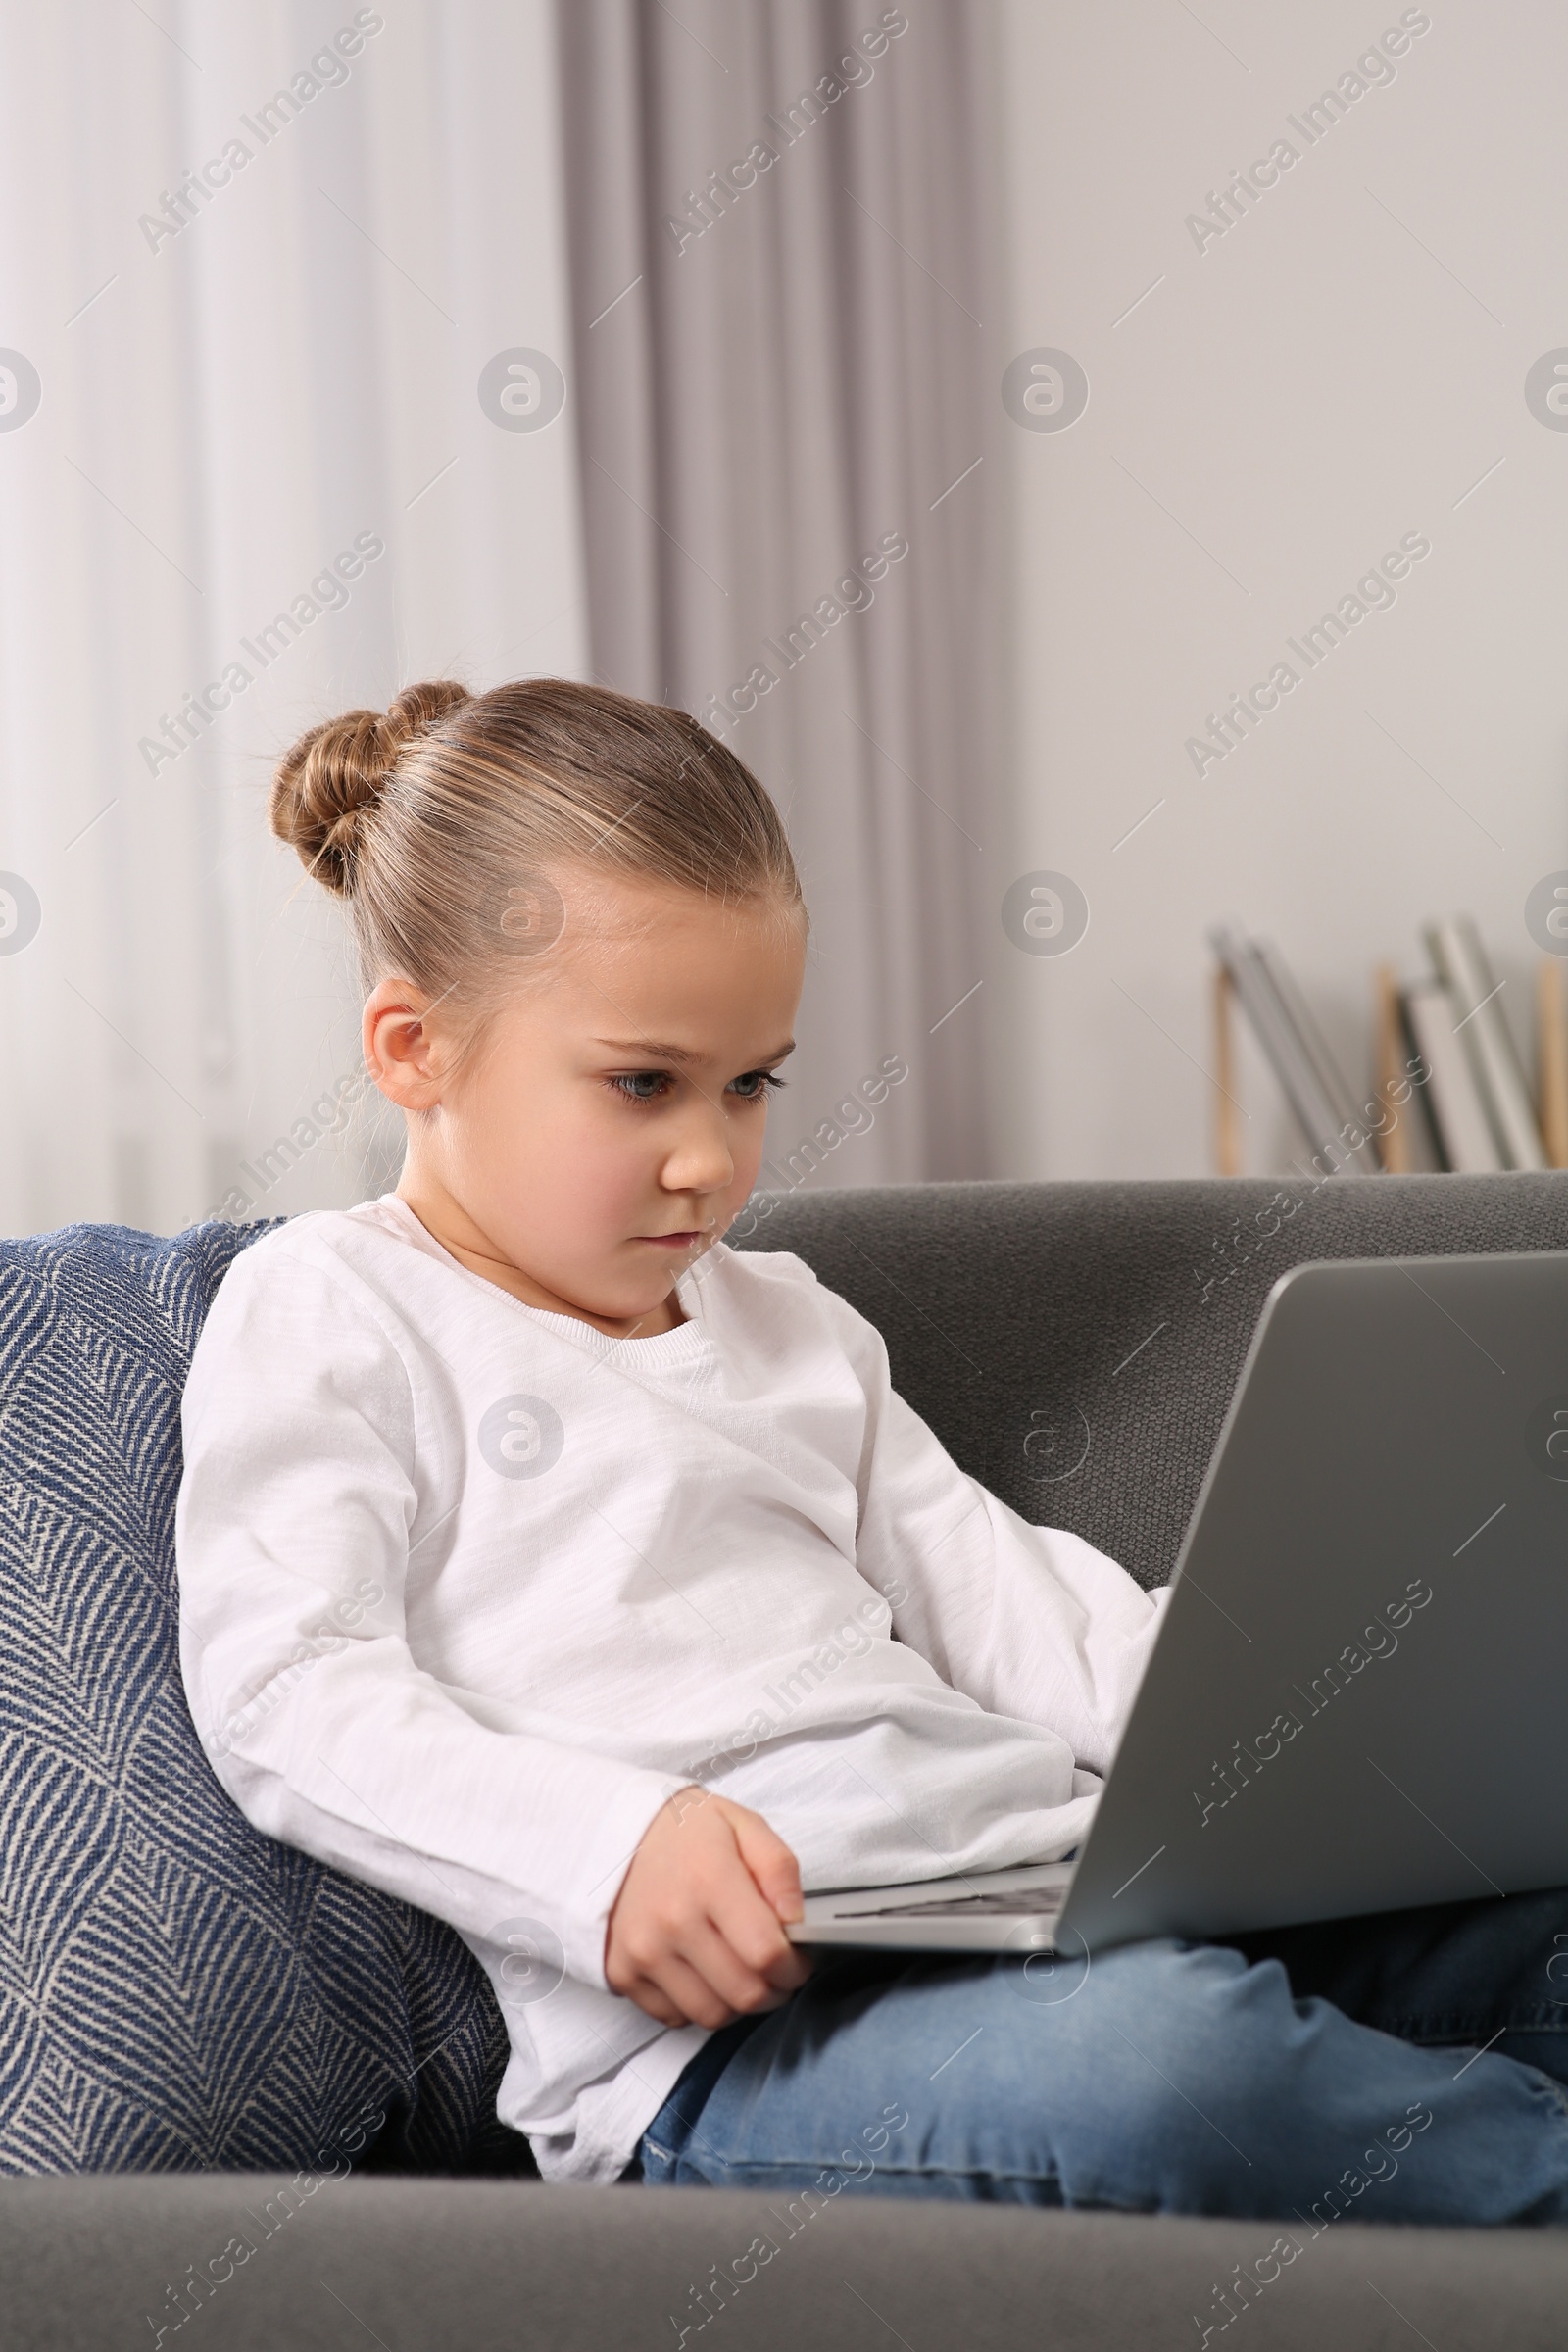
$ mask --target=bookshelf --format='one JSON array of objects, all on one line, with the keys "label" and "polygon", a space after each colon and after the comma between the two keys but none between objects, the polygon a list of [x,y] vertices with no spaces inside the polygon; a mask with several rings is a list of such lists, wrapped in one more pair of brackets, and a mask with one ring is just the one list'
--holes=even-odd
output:
[{"label": "bookshelf", "polygon": [[[1212,1155],[1216,1174],[1235,1177],[1243,1173],[1240,1031],[1246,1023],[1282,1090],[1308,1151],[1345,1173],[1406,1173],[1424,1165],[1465,1171],[1519,1168],[1568,1169],[1568,974],[1558,956],[1540,956],[1535,973],[1533,1086],[1521,1063],[1499,1002],[1507,981],[1495,981],[1475,925],[1462,915],[1427,926],[1424,936],[1434,965],[1431,975],[1401,983],[1392,963],[1380,962],[1372,972],[1371,1084],[1361,1097],[1347,1083],[1278,952],[1227,925],[1211,930]],[[1418,1121],[1426,1150],[1414,1146]]]},{"label": "bookshelf", "polygon": [[1557,958],[1543,955],[1538,965],[1536,1013],[1538,1051],[1540,1118],[1549,1163],[1554,1169],[1568,1167],[1568,1011],[1565,1007],[1563,970]]}]

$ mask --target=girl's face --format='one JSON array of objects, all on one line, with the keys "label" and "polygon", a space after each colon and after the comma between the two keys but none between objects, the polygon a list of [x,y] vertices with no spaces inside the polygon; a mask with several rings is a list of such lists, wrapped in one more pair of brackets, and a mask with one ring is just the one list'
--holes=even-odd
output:
[{"label": "girl's face", "polygon": [[530,1304],[576,1316],[616,1337],[664,1331],[683,1319],[672,1292],[676,1276],[722,1235],[750,1196],[760,1161],[771,1074],[789,1052],[805,967],[805,929],[798,912],[768,900],[722,906],[689,890],[646,880],[565,871],[553,877],[566,910],[562,935],[495,1012],[466,1068],[458,1066],[440,1011],[404,981],[381,982],[365,1007],[366,1059],[383,1093],[408,1113],[409,1149],[398,1191],[433,1237],[462,1261]]}]

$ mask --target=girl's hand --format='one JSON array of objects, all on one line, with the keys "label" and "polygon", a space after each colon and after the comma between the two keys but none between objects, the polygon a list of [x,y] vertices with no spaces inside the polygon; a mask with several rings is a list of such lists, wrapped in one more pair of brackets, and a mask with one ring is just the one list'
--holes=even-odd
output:
[{"label": "girl's hand", "polygon": [[800,1872],[795,1856],[758,1813],[695,1788],[679,1790],[658,1813],[639,1843],[612,1910],[606,1937],[605,1971],[608,1984],[663,2025],[721,2027],[740,2014],[777,2008],[810,1974],[810,1962],[784,1935],[780,1923],[803,1917]]}]

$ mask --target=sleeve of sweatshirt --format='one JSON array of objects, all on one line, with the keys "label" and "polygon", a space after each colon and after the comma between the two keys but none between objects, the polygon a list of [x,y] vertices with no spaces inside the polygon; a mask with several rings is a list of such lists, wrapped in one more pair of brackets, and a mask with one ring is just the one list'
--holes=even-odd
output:
[{"label": "sleeve of sweatshirt", "polygon": [[1072,1533],[1033,1526],[959,1469],[929,1428],[892,1387],[885,1344],[876,1329],[839,1297],[823,1290],[840,1338],[866,1396],[867,1414],[858,1481],[860,1507],[857,1559],[860,1572],[891,1601],[895,1635],[925,1657],[949,1684],[994,1713],[1037,1723],[1068,1740],[1078,1763],[1101,1776],[1107,1770],[1160,1624],[1169,1587],[1146,1592],[1117,1563]]},{"label": "sleeve of sweatshirt", "polygon": [[182,1676],[196,1730],[221,1783],[256,1828],[481,1937],[522,1915],[557,1935],[570,1975],[601,1989],[607,1918],[639,1838],[679,1780],[535,1737],[489,1728],[459,1692],[420,1668],[407,1641],[404,1592],[419,1499],[415,1461],[417,1404],[406,1363],[371,1296],[306,1253],[273,1247],[254,1265],[239,1257],[220,1288],[196,1349],[183,1402],[184,1472],[175,1515]]}]

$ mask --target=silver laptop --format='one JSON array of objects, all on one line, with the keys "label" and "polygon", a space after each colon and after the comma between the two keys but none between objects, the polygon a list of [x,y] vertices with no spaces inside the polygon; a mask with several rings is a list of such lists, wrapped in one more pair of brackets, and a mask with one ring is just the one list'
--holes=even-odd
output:
[{"label": "silver laptop", "polygon": [[1287,1272],[1268,1297],[1179,1556],[1169,1607],[1087,1839],[1075,1860],[964,1877],[810,1894],[791,1936],[802,1944],[1048,1953],[1085,1962],[1094,1950],[1159,1935],[1201,1936],[1568,1884],[1568,1251],[1311,1263]]}]

